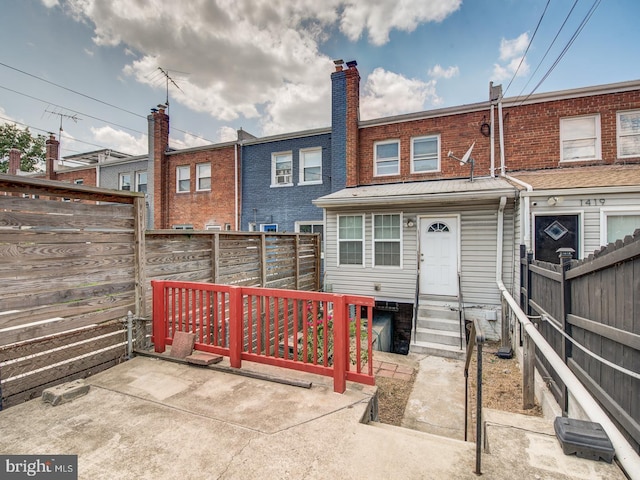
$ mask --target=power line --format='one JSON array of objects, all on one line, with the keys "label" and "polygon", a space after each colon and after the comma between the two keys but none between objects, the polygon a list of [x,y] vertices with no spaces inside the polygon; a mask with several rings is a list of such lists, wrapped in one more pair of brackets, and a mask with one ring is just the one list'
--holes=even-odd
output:
[{"label": "power line", "polygon": [[521,59],[519,64],[504,92],[503,95],[505,95],[514,80],[524,61],[531,45],[534,39],[550,3],[550,0],[547,0],[545,7],[539,19],[533,34]]},{"label": "power line", "polygon": [[595,0],[591,7],[574,33],[549,69],[548,70],[543,77],[534,88],[521,103],[521,104],[525,102],[539,87],[549,76],[572,45],[578,36],[584,28],[591,17],[599,5],[602,0]]}]

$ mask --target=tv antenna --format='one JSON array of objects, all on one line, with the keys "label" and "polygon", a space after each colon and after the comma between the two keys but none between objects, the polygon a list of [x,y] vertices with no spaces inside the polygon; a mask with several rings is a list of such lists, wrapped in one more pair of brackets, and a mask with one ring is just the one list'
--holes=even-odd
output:
[{"label": "tv antenna", "polygon": [[449,151],[448,158],[452,158],[459,161],[461,165],[469,164],[471,168],[470,173],[470,181],[473,182],[473,178],[475,161],[471,157],[471,153],[475,144],[475,140],[461,159],[454,156],[452,151]]},{"label": "tv antenna", "polygon": [[[165,78],[166,90],[166,102],[167,108],[169,105],[169,85],[170,83],[174,86],[179,90],[184,93],[178,85],[171,77],[169,74],[170,70],[166,69],[161,68],[163,67],[158,67],[158,69],[162,74]],[[179,73],[185,73],[186,75],[186,72],[173,71]]]},{"label": "tv antenna", "polygon": [[[45,112],[51,115],[56,115],[60,117],[59,132],[58,138],[59,146],[60,151],[61,149],[61,134],[63,130],[63,119],[68,119],[73,120],[74,123],[82,119],[75,114],[72,115],[59,112],[54,110],[52,111],[45,109]],[[62,156],[60,159],[60,165],[62,165]]]}]

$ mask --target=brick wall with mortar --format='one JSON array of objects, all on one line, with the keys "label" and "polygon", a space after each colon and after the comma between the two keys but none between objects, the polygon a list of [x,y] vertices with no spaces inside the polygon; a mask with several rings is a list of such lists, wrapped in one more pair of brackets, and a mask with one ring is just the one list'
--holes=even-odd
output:
[{"label": "brick wall with mortar", "polygon": [[[195,229],[204,229],[206,225],[216,225],[224,229],[225,224],[229,224],[231,229],[235,229],[235,144],[212,148],[196,149],[166,154],[164,169],[167,175],[168,209],[165,228],[170,228],[174,225],[192,224]],[[197,164],[211,164],[211,190],[197,191]],[[188,192],[177,192],[177,174],[176,170],[178,166],[189,166],[190,172],[190,188]]]},{"label": "brick wall with mortar", "polygon": [[171,228],[168,218],[170,191],[168,185],[168,169],[167,162],[165,157],[168,149],[169,127],[169,117],[166,115],[164,106],[159,105],[157,109],[153,109],[151,115],[148,116],[149,145],[150,165],[153,170],[152,176],[154,193],[153,198],[153,215],[154,219],[153,224],[155,229]]},{"label": "brick wall with mortar", "polygon": [[[276,141],[246,145],[242,147],[243,168],[242,181],[243,200],[242,205],[241,230],[249,230],[249,223],[256,223],[257,230],[260,224],[277,223],[279,232],[294,232],[296,221],[323,221],[323,210],[313,205],[312,200],[338,190],[334,186],[336,181],[338,185],[344,186],[344,178],[338,170],[338,179],[334,177],[331,152],[332,144],[332,134],[323,134],[290,138]],[[300,171],[300,149],[322,147],[322,184],[299,185]],[[271,187],[272,171],[272,153],[292,152],[292,186]]]}]

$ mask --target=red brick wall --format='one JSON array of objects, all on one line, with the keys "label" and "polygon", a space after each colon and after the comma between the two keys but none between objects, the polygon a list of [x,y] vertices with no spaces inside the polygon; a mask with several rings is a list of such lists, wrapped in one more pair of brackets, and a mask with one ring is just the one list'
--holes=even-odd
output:
[{"label": "red brick wall", "polygon": [[[225,223],[231,224],[231,229],[235,229],[235,180],[234,163],[235,147],[231,146],[179,153],[166,156],[168,175],[168,222],[166,229],[178,224],[191,224],[196,229],[204,229],[205,225],[210,224],[220,225],[224,229]],[[196,191],[196,164],[211,163],[211,191]],[[190,191],[178,193],[176,182],[177,176],[175,168],[186,165],[190,166]]]},{"label": "red brick wall", "polygon": [[169,117],[165,113],[165,109],[160,106],[159,110],[152,113],[150,119],[153,123],[152,135],[154,139],[152,157],[154,165],[154,228],[158,229],[167,228],[171,228],[168,224],[168,207],[169,203],[168,172],[166,166],[167,162],[165,158],[165,154],[168,147],[169,129]]},{"label": "red brick wall", "polygon": [[360,77],[355,62],[349,62],[346,74],[346,117],[346,181],[346,186],[355,186],[359,184],[359,172],[356,161],[358,150],[358,133],[359,111],[359,91]]},{"label": "red brick wall", "polygon": [[94,166],[72,171],[56,172],[54,175],[53,180],[69,182],[70,183],[75,183],[76,180],[82,179],[83,182],[82,185],[89,186],[96,186],[96,166]]},{"label": "red brick wall", "polygon": [[[617,162],[616,126],[616,112],[623,110],[640,109],[640,91],[612,93],[507,108],[503,108],[505,153],[507,172],[592,164],[611,164]],[[472,157],[475,161],[474,176],[490,176],[490,139],[480,133],[481,124],[490,120],[490,107],[485,110],[481,111],[361,128],[358,133],[356,164],[347,173],[349,186],[469,177],[470,167],[447,157],[449,150],[460,159],[475,140]],[[560,163],[560,118],[600,113],[602,154],[602,161]],[[432,173],[411,174],[410,155],[412,137],[440,134],[441,171]],[[400,139],[400,175],[374,177],[374,142],[392,139]],[[498,112],[496,107],[494,128],[495,140],[495,173],[499,175],[500,159]],[[625,163],[640,162],[638,159],[625,159]],[[347,165],[353,164],[348,157]]]}]

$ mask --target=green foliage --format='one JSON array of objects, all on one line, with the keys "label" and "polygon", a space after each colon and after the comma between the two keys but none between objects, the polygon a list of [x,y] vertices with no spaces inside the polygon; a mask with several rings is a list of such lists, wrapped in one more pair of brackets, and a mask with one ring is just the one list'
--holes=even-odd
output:
[{"label": "green foliage", "polygon": [[42,135],[32,136],[28,128],[23,130],[12,124],[2,124],[0,127],[0,173],[7,173],[9,164],[9,151],[13,148],[18,148],[21,152],[21,170],[29,172],[37,170],[38,165],[44,162],[46,154],[45,141],[45,136]]}]

